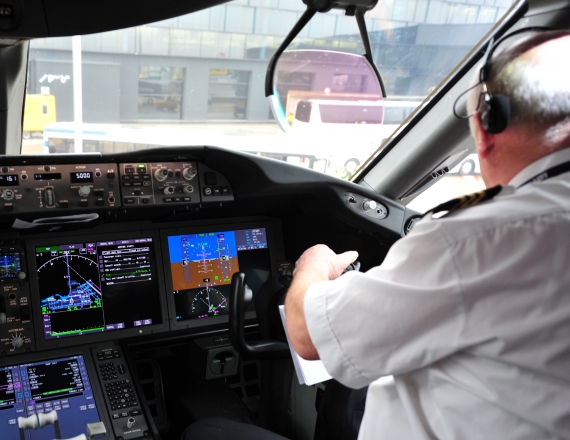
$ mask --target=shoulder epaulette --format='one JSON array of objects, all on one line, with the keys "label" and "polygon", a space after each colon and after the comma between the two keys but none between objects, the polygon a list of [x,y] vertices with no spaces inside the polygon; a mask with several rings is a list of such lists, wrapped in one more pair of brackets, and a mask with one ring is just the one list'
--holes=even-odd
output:
[{"label": "shoulder epaulette", "polygon": [[487,201],[495,197],[503,188],[500,184],[496,186],[482,191],[469,194],[452,199],[437,206],[424,214],[424,217],[429,214],[431,215],[447,211],[446,213],[439,218],[452,212],[469,207],[477,205],[485,201]]}]

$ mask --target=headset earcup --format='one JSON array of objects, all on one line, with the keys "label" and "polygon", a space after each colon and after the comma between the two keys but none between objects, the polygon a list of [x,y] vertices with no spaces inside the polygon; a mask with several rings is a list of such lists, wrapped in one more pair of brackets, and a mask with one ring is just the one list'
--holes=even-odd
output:
[{"label": "headset earcup", "polygon": [[480,110],[480,117],[482,126],[488,133],[497,134],[503,132],[510,122],[510,102],[507,96],[500,94],[490,95],[492,94],[486,94],[483,99]]}]

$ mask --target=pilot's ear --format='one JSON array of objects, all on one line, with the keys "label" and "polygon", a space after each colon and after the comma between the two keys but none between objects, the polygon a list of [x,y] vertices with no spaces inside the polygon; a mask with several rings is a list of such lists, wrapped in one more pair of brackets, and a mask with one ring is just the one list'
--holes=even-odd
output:
[{"label": "pilot's ear", "polygon": [[495,145],[495,134],[487,132],[484,128],[481,121],[480,117],[480,113],[478,110],[471,119],[471,130],[476,142],[477,153],[481,158],[485,158],[491,151]]}]

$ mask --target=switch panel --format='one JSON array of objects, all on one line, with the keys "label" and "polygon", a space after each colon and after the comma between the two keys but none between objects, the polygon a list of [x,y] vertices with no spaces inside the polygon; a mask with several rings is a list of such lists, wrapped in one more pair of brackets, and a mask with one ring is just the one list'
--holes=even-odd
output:
[{"label": "switch panel", "polygon": [[124,356],[119,344],[110,343],[93,348],[92,352],[98,374],[99,380],[111,421],[113,430],[116,437],[126,440],[139,438],[148,436],[149,429],[142,411],[142,407]]},{"label": "switch panel", "polygon": [[29,352],[35,350],[31,313],[30,292],[25,260],[25,254],[24,247],[19,245],[16,241],[5,240],[0,247],[0,356]]},{"label": "switch panel", "polygon": [[27,165],[5,166],[0,169],[0,210],[17,214],[22,213],[41,212],[50,213],[57,212],[64,216],[67,212],[88,207],[93,211],[100,209],[106,209],[120,207],[120,201],[117,171],[117,164],[101,164],[47,165]]},{"label": "switch panel", "polygon": [[193,205],[210,201],[222,201],[233,200],[232,190],[227,179],[219,173],[200,163],[190,161],[186,162],[134,163],[119,164],[122,196],[122,202],[124,207],[135,206],[160,205],[166,206],[173,205]]}]

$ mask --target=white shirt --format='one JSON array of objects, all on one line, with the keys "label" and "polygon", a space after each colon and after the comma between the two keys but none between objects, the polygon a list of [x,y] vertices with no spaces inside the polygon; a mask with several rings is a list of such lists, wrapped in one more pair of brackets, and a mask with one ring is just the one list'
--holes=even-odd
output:
[{"label": "white shirt", "polygon": [[[417,223],[410,234],[393,245],[383,263],[365,273],[349,272],[336,280],[313,284],[305,297],[305,312],[310,336],[329,373],[343,384],[356,389],[370,384],[359,439],[570,439],[570,172],[539,182],[516,189],[508,187],[491,201],[458,211],[439,219],[426,218]],[[514,185],[520,185],[546,169],[570,159],[570,148],[548,156],[526,168],[510,182]],[[383,378],[387,375],[394,375],[397,396]]]}]

